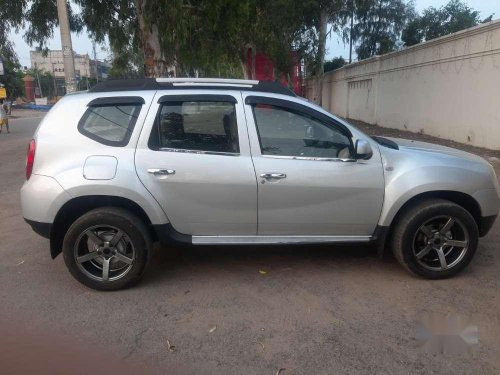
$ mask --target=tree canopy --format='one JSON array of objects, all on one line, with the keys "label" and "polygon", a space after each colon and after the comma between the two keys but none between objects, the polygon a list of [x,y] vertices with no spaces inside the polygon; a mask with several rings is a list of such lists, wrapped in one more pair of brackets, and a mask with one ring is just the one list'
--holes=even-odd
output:
[{"label": "tree canopy", "polygon": [[342,34],[345,43],[352,37],[355,52],[360,60],[393,51],[398,48],[398,44],[400,40],[401,33],[407,22],[410,15],[414,13],[413,2],[405,0],[346,0],[346,3],[341,13],[345,26],[350,18],[353,17],[353,28],[347,27],[343,27]]},{"label": "tree canopy", "polygon": [[479,12],[469,7],[463,2],[459,0],[452,0],[447,4],[439,8],[431,7],[424,10],[422,15],[418,15],[409,22],[403,31],[402,36],[402,40],[406,46],[410,46],[416,44],[466,29],[477,25],[483,22],[491,21],[493,15],[491,15],[484,20],[481,20]]},{"label": "tree canopy", "polygon": [[[313,64],[318,61],[317,54],[324,54],[324,49],[318,41],[321,27],[319,18],[324,10],[328,15],[328,22],[333,20],[334,9],[342,4],[342,0],[160,0],[72,0],[69,4],[71,31],[81,32],[85,29],[94,40],[101,42],[108,38],[114,57],[112,74],[119,76],[144,73],[149,76],[169,75],[174,72],[178,74],[246,75],[247,49],[262,51],[272,59],[278,72],[288,72],[291,63],[290,54],[292,50],[301,58]],[[0,10],[0,16],[6,28],[25,29],[24,38],[28,44],[44,47],[58,25],[56,0],[20,0],[6,3]]]},{"label": "tree canopy", "polygon": [[328,61],[325,61],[324,66],[324,72],[332,71],[340,68],[347,64],[344,58],[340,56],[332,59]]},{"label": "tree canopy", "polygon": [[[29,45],[38,45],[43,48],[45,44],[54,34],[54,28],[58,25],[58,21],[56,0],[17,0],[15,1],[3,1],[0,10],[0,18],[4,29],[14,29],[18,31],[22,28],[25,28],[24,38]],[[71,31],[81,32],[83,28],[83,24],[79,15],[74,13],[71,7],[68,8]]]},{"label": "tree canopy", "polygon": [[21,67],[19,63],[17,54],[15,52],[11,41],[7,37],[7,30],[3,27],[0,31],[0,58],[2,59],[4,70],[4,75],[0,77],[0,82],[5,85],[8,97],[14,98],[22,95],[23,85],[21,79],[22,78]]},{"label": "tree canopy", "polygon": [[[71,31],[88,33],[90,37],[98,42],[108,40],[114,59],[111,74],[116,77],[185,75],[226,76],[236,77],[248,75],[248,63],[257,51],[263,52],[272,59],[278,74],[290,72],[292,51],[298,59],[306,63],[310,72],[320,77],[324,73],[327,36],[338,32],[346,43],[351,36],[359,60],[400,48],[403,44],[410,45],[478,24],[481,20],[478,13],[458,0],[453,0],[443,8],[427,8],[421,16],[415,12],[412,1],[406,0],[142,0],[70,0],[68,4]],[[24,38],[28,44],[44,48],[58,23],[56,0],[18,0],[4,2],[0,14],[4,26],[0,41],[3,56],[15,56],[8,53],[12,48],[6,38],[9,29],[25,30]],[[9,59],[15,64],[17,58]]]}]

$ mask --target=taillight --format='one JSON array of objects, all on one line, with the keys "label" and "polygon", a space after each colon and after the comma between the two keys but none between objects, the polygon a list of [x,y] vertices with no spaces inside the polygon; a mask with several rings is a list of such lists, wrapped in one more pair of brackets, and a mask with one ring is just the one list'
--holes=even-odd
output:
[{"label": "taillight", "polygon": [[28,181],[30,177],[32,173],[35,155],[36,143],[34,139],[32,139],[29,143],[28,147],[26,163],[26,178]]}]

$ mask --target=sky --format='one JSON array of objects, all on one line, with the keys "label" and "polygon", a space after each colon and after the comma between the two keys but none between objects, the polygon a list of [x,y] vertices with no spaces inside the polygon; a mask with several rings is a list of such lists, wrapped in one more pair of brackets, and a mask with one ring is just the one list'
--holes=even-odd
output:
[{"label": "sky", "polygon": [[[482,19],[494,13],[494,19],[500,18],[500,0],[466,0],[465,2],[472,8],[480,11]],[[26,44],[22,36],[24,31],[17,32],[11,29],[10,36],[15,45],[15,49],[19,57],[20,62],[22,66],[30,67],[30,60],[29,53],[35,46],[31,47]],[[327,60],[336,57],[341,56],[347,59],[349,54],[348,45],[345,45],[338,36],[334,35],[327,41]],[[73,49],[76,53],[83,54],[87,53],[93,58],[92,45],[92,41],[84,30],[81,34],[72,33],[72,39]],[[416,9],[420,12],[424,9],[430,6],[439,7],[446,4],[450,0],[415,0]],[[50,49],[61,49],[59,29],[54,30],[54,37],[47,42]],[[97,59],[102,60],[109,57],[108,49],[106,45],[102,46],[96,45]]]}]

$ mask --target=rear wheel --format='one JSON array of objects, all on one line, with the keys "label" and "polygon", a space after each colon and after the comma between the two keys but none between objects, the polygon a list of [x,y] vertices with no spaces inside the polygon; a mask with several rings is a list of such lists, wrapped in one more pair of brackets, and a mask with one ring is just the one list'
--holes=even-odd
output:
[{"label": "rear wheel", "polygon": [[116,290],[129,286],[138,281],[144,272],[148,262],[151,246],[151,240],[147,228],[139,218],[127,211],[119,208],[107,207],[90,211],[75,221],[71,226],[65,236],[63,244],[63,254],[65,262],[70,272],[78,281],[91,288],[99,290]]},{"label": "rear wheel", "polygon": [[400,216],[394,230],[392,244],[393,253],[399,262],[411,272],[423,277],[434,279],[449,277],[459,272],[469,264],[475,254],[478,244],[478,229],[474,219],[470,213],[460,206],[452,202],[440,199],[429,199],[421,202],[411,207]]}]

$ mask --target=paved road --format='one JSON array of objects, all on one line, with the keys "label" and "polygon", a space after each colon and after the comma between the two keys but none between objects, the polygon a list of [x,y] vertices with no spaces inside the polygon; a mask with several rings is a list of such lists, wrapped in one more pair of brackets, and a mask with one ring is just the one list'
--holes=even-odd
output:
[{"label": "paved road", "polygon": [[[23,340],[33,343],[22,351],[21,365],[26,366],[42,358],[53,364],[71,360],[81,364],[103,370],[107,365],[115,372],[123,366],[147,366],[163,373],[274,374],[282,367],[281,374],[500,374],[500,226],[498,222],[488,237],[482,240],[477,256],[466,272],[450,280],[438,281],[421,280],[408,274],[391,259],[378,260],[370,248],[331,248],[320,247],[156,249],[151,267],[140,285],[130,290],[108,293],[92,291],[75,282],[65,268],[62,257],[50,260],[48,241],[34,234],[24,222],[20,213],[19,190],[23,182],[26,147],[39,119],[11,119],[12,134],[0,134],[0,331],[0,348],[5,360],[8,343]],[[428,314],[468,319],[478,328],[480,343],[467,353],[430,353],[422,349],[416,339],[419,321]]]}]

